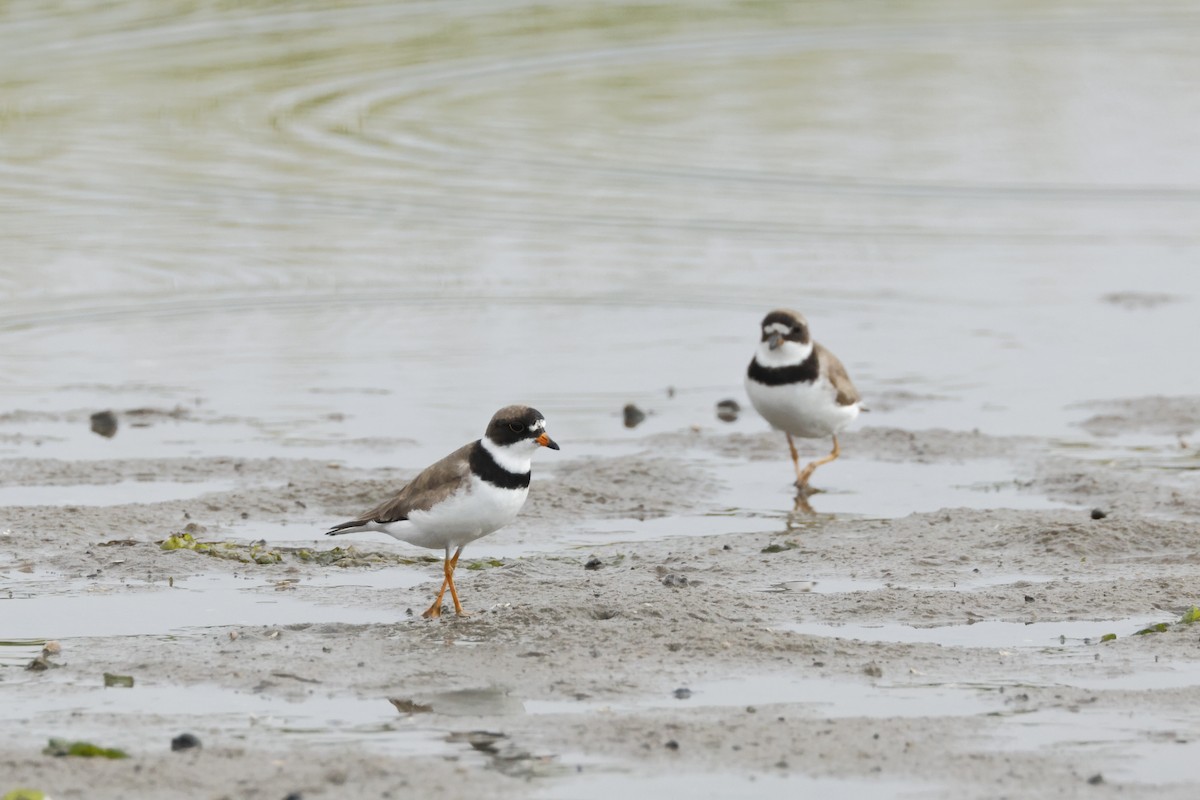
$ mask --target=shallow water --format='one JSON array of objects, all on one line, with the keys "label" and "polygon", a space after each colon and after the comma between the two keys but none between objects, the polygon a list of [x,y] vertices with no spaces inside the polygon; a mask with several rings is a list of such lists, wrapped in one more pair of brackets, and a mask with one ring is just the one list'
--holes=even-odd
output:
[{"label": "shallow water", "polygon": [[[1196,371],[1175,372],[1166,342],[1189,340],[1197,314],[1200,193],[1200,104],[1188,89],[1200,75],[1193,44],[1200,17],[1193,5],[1168,0],[1104,9],[1072,1],[999,8],[934,0],[860,14],[840,3],[683,4],[650,10],[607,4],[353,3],[329,9],[267,3],[207,9],[179,2],[56,6],[22,0],[0,18],[0,205],[0,382],[9,408],[66,409],[183,402],[258,421],[245,435],[259,451],[290,453],[289,445],[382,436],[416,438],[415,464],[477,434],[494,406],[523,399],[543,409],[559,441],[624,434],[616,412],[629,399],[657,411],[644,430],[713,424],[712,403],[740,392],[762,311],[781,303],[802,308],[878,408],[870,423],[1070,434],[1068,403],[1102,396],[1200,392]],[[64,452],[84,457],[140,453],[136,434],[101,441],[79,426],[65,432]],[[169,453],[246,451],[250,443],[217,435],[151,443]],[[898,406],[886,401],[893,390],[938,397]],[[752,414],[736,425],[761,430]]]},{"label": "shallow water", "polygon": [[59,684],[48,694],[21,692],[19,683],[3,694],[14,726],[6,733],[12,738],[40,736],[69,728],[73,737],[84,738],[98,734],[113,745],[127,748],[135,756],[162,749],[182,726],[204,732],[220,730],[222,737],[232,741],[254,740],[270,747],[287,747],[301,736],[305,741],[336,743],[350,742],[391,752],[422,756],[462,756],[470,752],[466,745],[446,744],[443,731],[414,717],[404,717],[384,698],[361,698],[331,693],[285,675],[265,678],[266,691],[240,691],[218,687],[162,685],[140,677],[131,689]]},{"label": "shallow water", "polygon": [[628,713],[649,709],[683,709],[707,707],[787,706],[794,712],[824,719],[852,717],[923,717],[968,716],[993,712],[999,706],[996,698],[978,687],[912,684],[867,685],[860,682],[825,678],[800,678],[790,675],[757,675],[750,677],[700,681],[686,685],[692,694],[682,700],[665,691],[662,696],[620,700],[609,703],[594,701],[526,701],[525,710],[532,714],[620,712]]},{"label": "shallow water", "polygon": [[190,482],[138,480],[134,481],[122,481],[110,484],[91,484],[8,486],[0,487],[0,506],[107,506],[131,503],[152,503],[170,500],[196,498],[208,493],[229,491],[236,485],[233,481],[213,480]]},{"label": "shallow water", "polygon": [[1017,750],[1041,749],[1090,751],[1105,757],[1104,777],[1111,780],[1141,784],[1185,784],[1195,780],[1197,758],[1200,754],[1200,743],[1194,738],[1200,731],[1200,718],[1186,711],[1140,710],[1136,712],[1098,709],[1041,709],[1034,712],[1006,717],[999,742],[1002,749]]},{"label": "shallow water", "polygon": [[586,779],[573,782],[569,787],[546,787],[530,796],[536,798],[557,798],[569,797],[573,800],[604,800],[616,796],[645,798],[662,797],[687,797],[696,800],[721,800],[725,798],[746,796],[766,800],[787,800],[801,796],[813,796],[835,800],[853,800],[864,797],[901,799],[923,796],[927,788],[919,783],[882,779],[877,780],[822,778],[799,774],[786,774],[684,773],[680,772],[650,777],[610,772],[601,767],[589,771]]},{"label": "shallow water", "polygon": [[[308,622],[351,622],[361,624],[394,622],[403,616],[404,608],[350,608],[307,600],[287,591],[277,591],[263,581],[208,575],[178,581],[168,589],[165,578],[156,585],[129,583],[107,583],[93,579],[72,581],[38,582],[3,581],[7,597],[0,600],[1,637],[12,639],[59,639],[72,637],[146,635],[155,636],[200,632],[205,628],[235,625],[276,626]],[[416,570],[388,570],[387,585],[393,587],[413,586],[433,578]],[[348,585],[353,578],[343,578]]]},{"label": "shallow water", "polygon": [[1024,647],[1054,648],[1099,644],[1101,637],[1111,633],[1120,636],[1130,635],[1152,624],[1163,621],[1161,617],[1146,616],[1120,620],[1091,621],[1083,620],[1021,623],[1017,622],[981,621],[970,624],[921,627],[894,623],[882,624],[844,625],[810,622],[789,623],[780,629],[802,634],[877,642],[931,643],[949,647],[1009,648]]},{"label": "shallow water", "polygon": [[[303,457],[414,468],[477,436],[494,408],[515,400],[539,406],[566,455],[598,454],[693,425],[728,432],[767,429],[751,411],[729,426],[714,419],[714,403],[736,397],[765,309],[797,306],[846,365],[874,410],[856,424],[1055,436],[1062,448],[1088,441],[1079,401],[1120,396],[1200,394],[1200,370],[1179,369],[1180,343],[1194,342],[1200,310],[1200,102],[1199,9],[1184,0],[1098,6],[1082,0],[1003,5],[932,0],[859,8],[835,1],[657,5],[391,2],[206,4],[159,2],[49,4],[15,0],[0,18],[0,456],[78,459],[211,455]],[[212,625],[395,620],[397,609],[343,609],[236,583],[196,579],[173,589],[99,586],[97,592],[0,599],[7,637],[180,633]],[[893,465],[848,459],[819,473],[831,492],[811,499],[816,512],[890,517],[943,506],[1045,508],[1053,504],[1018,489],[1001,465]],[[776,533],[788,523],[788,465],[781,446],[779,462],[717,461],[729,489],[709,513],[657,521],[612,520],[565,536],[564,546],[702,532]],[[1099,623],[812,629],[810,633],[983,647],[1070,647],[1138,620]],[[661,777],[658,794],[904,795],[904,785],[716,775]],[[189,415],[101,438],[88,431],[88,412],[146,407],[187,409]],[[1194,759],[1193,745],[1147,745],[1119,730],[1111,736],[1161,775]],[[119,485],[121,496],[146,502],[187,495],[201,485]],[[114,487],[35,488],[53,502],[106,502]],[[612,775],[585,785],[599,796],[646,790],[645,778]],[[916,708],[938,690],[862,690],[862,696]],[[1050,743],[1080,735],[1067,714],[1033,719]],[[491,552],[507,556],[545,547],[517,531]],[[630,400],[652,412],[640,428],[625,431],[618,412]],[[389,570],[346,581],[430,580],[424,570]],[[211,696],[139,693],[138,700],[208,704]],[[217,708],[253,714],[261,701],[238,697]],[[27,504],[29,489],[2,486],[0,498]],[[303,728],[307,710],[266,709]],[[39,693],[26,708],[31,717],[56,698]],[[712,685],[697,688],[696,703],[724,696]],[[1163,441],[1135,432],[1121,448]],[[1195,469],[1172,459],[1161,472]]]}]

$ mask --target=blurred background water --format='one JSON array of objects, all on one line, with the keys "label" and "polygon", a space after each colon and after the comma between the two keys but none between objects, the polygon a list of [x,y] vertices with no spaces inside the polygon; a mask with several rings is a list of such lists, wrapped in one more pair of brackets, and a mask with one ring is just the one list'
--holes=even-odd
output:
[{"label": "blurred background water", "polygon": [[[713,403],[737,397],[763,312],[780,304],[804,311],[817,337],[840,355],[875,411],[864,423],[1070,436],[1086,399],[1200,392],[1194,361],[1200,291],[1200,6],[1186,0],[990,2],[571,2],[56,2],[12,0],[0,6],[0,412],[31,411],[2,418],[0,453],[70,457],[212,453],[349,455],[365,437],[413,438],[406,465],[478,435],[494,408],[512,401],[538,405],[563,444],[717,423]],[[161,425],[105,440],[41,412],[183,406],[225,426]],[[622,431],[620,407],[629,400],[657,412],[634,434]],[[736,424],[742,430],[766,429],[752,414]]]}]

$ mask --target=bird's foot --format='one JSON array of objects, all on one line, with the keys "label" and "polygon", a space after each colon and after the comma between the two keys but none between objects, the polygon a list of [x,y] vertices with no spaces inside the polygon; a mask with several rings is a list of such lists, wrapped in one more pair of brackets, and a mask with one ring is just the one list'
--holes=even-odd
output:
[{"label": "bird's foot", "polygon": [[440,617],[442,613],[441,602],[435,602],[435,604],[422,613],[422,617],[428,619],[435,619]]},{"label": "bird's foot", "polygon": [[797,481],[794,485],[797,491],[797,497],[804,498],[824,492],[825,490],[812,486],[806,482]]}]

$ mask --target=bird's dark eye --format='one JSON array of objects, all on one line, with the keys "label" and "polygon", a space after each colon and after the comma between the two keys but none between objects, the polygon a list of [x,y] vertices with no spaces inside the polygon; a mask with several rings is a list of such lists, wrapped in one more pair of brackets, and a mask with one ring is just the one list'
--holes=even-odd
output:
[{"label": "bird's dark eye", "polygon": [[520,423],[509,423],[508,427],[509,427],[511,431],[518,433],[525,431],[525,426]]}]

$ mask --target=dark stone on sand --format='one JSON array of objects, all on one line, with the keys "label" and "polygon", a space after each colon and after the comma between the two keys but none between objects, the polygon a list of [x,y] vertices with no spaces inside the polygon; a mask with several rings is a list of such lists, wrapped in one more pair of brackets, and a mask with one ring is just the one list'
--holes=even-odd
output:
[{"label": "dark stone on sand", "polygon": [[189,733],[185,733],[173,738],[171,742],[171,747],[172,751],[180,751],[202,747],[198,737]]},{"label": "dark stone on sand", "polygon": [[45,671],[53,667],[57,666],[49,661],[46,653],[42,652],[24,667],[27,671],[40,672]]},{"label": "dark stone on sand", "polygon": [[603,565],[601,560],[595,557],[589,559],[584,566],[585,570],[590,570],[592,571],[600,569]]},{"label": "dark stone on sand", "polygon": [[673,694],[676,699],[684,700],[690,698],[692,695],[692,691],[685,687],[675,689]]},{"label": "dark stone on sand", "polygon": [[1103,777],[1101,773],[1097,773],[1087,779],[1087,783],[1091,785],[1099,785],[1104,783]]},{"label": "dark stone on sand", "polygon": [[1024,595],[1024,602],[1029,603],[1031,603],[1035,601],[1035,597],[1028,595]]},{"label": "dark stone on sand", "polygon": [[302,794],[299,792],[293,792],[285,796],[284,800],[302,800]]},{"label": "dark stone on sand", "polygon": [[739,404],[736,400],[730,399],[720,400],[716,405],[716,414],[718,419],[725,422],[733,422],[737,420],[741,409]]},{"label": "dark stone on sand", "polygon": [[497,732],[481,731],[471,731],[466,734],[465,741],[473,748],[478,751],[491,753],[495,753],[498,749],[498,743],[502,740],[508,738],[506,734]]},{"label": "dark stone on sand", "polygon": [[634,428],[646,419],[646,414],[634,404],[631,403],[624,406],[623,413],[624,426],[627,428]]},{"label": "dark stone on sand", "polygon": [[1106,518],[1108,516],[1107,512],[1099,508],[1093,508],[1090,513],[1092,520],[1098,520]]},{"label": "dark stone on sand", "polygon": [[668,749],[673,750],[679,750],[679,743],[675,740],[672,739],[667,741],[664,746]]},{"label": "dark stone on sand", "polygon": [[118,427],[118,423],[116,415],[110,410],[93,413],[90,418],[91,431],[106,438],[111,438],[116,434]]}]

